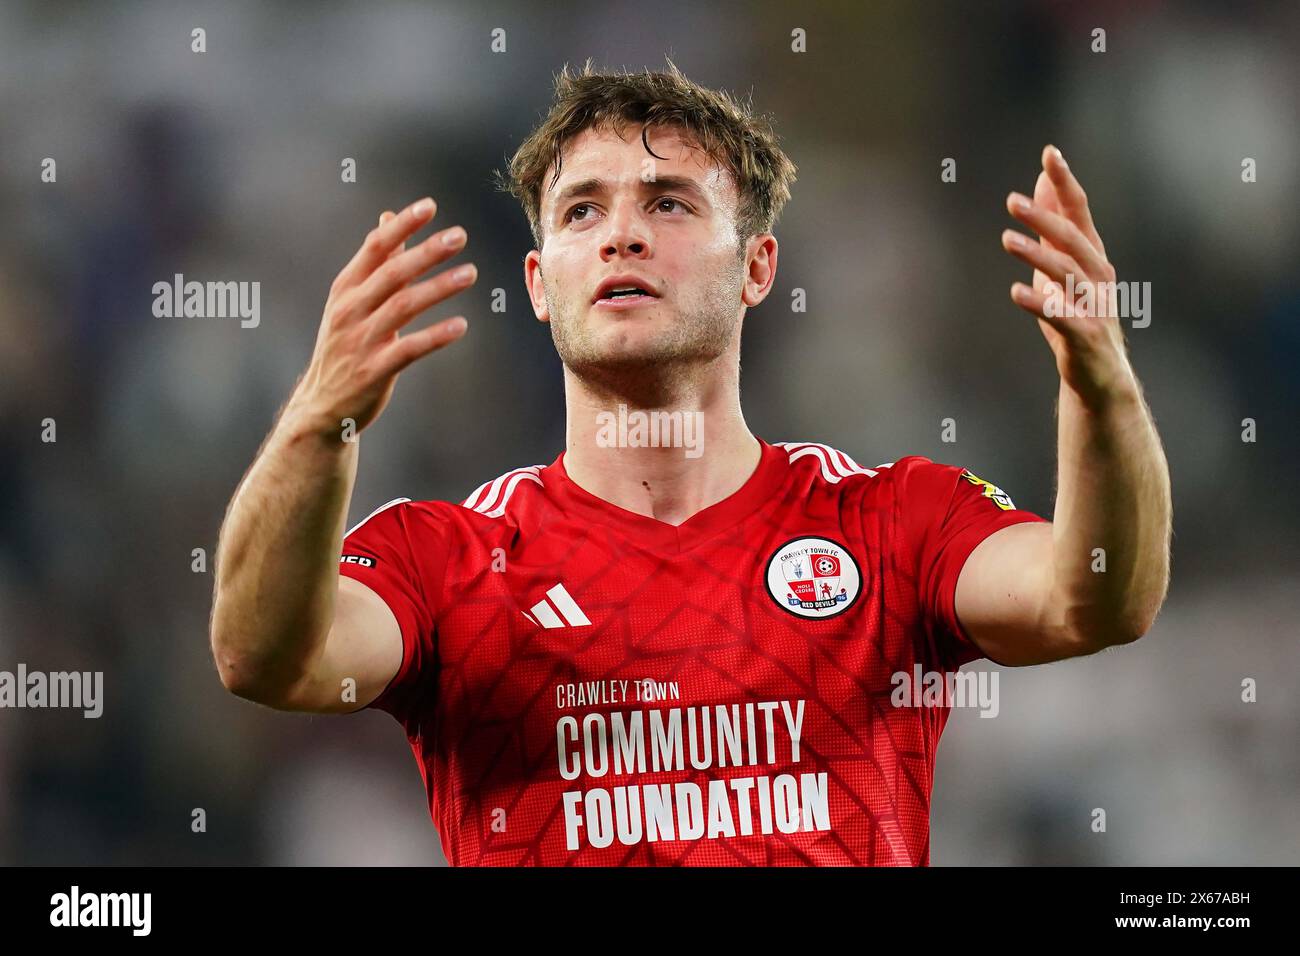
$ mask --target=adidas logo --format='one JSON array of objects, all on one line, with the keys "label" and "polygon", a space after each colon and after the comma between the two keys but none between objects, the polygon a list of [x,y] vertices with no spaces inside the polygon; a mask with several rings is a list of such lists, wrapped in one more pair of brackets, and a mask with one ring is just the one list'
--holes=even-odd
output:
[{"label": "adidas logo", "polygon": [[531,607],[530,612],[522,612],[530,621],[547,629],[571,627],[588,626],[592,623],[578,606],[562,584],[557,584],[545,593],[550,602],[544,599]]}]

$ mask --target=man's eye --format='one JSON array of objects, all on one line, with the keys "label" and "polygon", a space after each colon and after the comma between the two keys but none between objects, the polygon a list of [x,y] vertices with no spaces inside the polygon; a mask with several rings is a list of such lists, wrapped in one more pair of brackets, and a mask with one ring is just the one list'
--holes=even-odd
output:
[{"label": "man's eye", "polygon": [[[584,210],[590,207],[590,203],[578,203],[568,211],[563,218],[563,222],[567,223],[576,219],[578,221],[585,221],[586,216],[578,217],[575,214],[580,210]],[[686,208],[682,202],[672,197],[662,197],[656,201],[656,208],[662,207],[663,204],[670,203],[677,207],[684,209]]]},{"label": "man's eye", "polygon": [[563,221],[568,222],[573,218],[576,211],[581,208],[585,208],[590,204],[584,203],[580,203],[571,208],[565,216]]}]

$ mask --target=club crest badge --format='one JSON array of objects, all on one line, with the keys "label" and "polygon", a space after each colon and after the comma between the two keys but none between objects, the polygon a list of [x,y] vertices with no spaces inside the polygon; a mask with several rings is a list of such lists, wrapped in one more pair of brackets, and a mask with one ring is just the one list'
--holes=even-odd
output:
[{"label": "club crest badge", "polygon": [[823,619],[841,614],[854,604],[862,589],[861,571],[856,561],[845,547],[823,537],[803,537],[789,541],[777,549],[768,561],[766,572],[766,587],[777,605],[796,616],[813,619]]}]

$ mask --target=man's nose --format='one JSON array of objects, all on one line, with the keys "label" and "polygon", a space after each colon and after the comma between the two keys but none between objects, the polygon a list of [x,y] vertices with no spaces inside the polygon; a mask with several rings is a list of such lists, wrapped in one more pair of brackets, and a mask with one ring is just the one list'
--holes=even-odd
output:
[{"label": "man's nose", "polygon": [[647,225],[635,201],[617,202],[612,209],[606,222],[606,231],[602,243],[602,257],[607,259],[627,255],[642,257],[649,255],[650,247]]}]

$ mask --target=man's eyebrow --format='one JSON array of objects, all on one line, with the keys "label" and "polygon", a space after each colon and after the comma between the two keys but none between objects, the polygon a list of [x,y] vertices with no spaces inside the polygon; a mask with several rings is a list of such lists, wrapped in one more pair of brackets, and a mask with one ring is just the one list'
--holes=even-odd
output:
[{"label": "man's eyebrow", "polygon": [[[655,180],[639,183],[640,190],[645,193],[666,190],[670,190],[688,193],[702,203],[707,204],[708,198],[704,191],[692,178],[675,175],[658,176]],[[598,178],[588,178],[571,183],[556,193],[554,209],[562,208],[569,200],[586,195],[590,195],[607,191],[608,185],[605,180]]]}]

